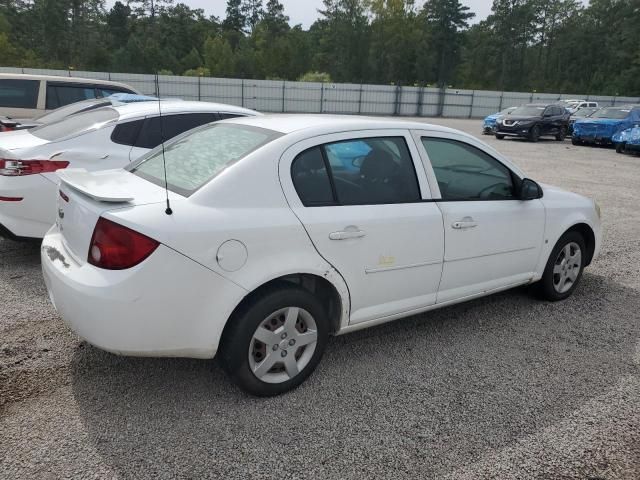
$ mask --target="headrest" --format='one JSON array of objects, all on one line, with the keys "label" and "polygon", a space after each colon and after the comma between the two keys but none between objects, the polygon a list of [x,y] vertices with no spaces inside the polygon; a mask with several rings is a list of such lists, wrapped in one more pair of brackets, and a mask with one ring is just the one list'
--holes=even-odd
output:
[{"label": "headrest", "polygon": [[377,149],[373,149],[364,159],[360,171],[361,177],[369,179],[383,179],[394,175],[397,167],[391,154],[385,150]]}]

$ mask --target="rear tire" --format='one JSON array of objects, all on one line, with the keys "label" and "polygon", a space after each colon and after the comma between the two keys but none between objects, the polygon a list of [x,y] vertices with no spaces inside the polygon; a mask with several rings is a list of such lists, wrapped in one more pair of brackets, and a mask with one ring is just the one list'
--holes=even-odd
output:
[{"label": "rear tire", "polygon": [[557,301],[566,299],[571,295],[579,283],[581,279],[585,264],[586,254],[586,248],[584,238],[577,231],[568,231],[558,241],[554,247],[549,257],[541,280],[538,285],[538,292],[542,298],[552,301]]},{"label": "rear tire", "polygon": [[530,129],[528,139],[532,142],[536,142],[539,140],[540,136],[540,130],[539,126],[535,125]]},{"label": "rear tire", "polygon": [[616,152],[621,154],[625,152],[625,146],[623,142],[616,144],[615,151],[616,149]]},{"label": "rear tire", "polygon": [[579,140],[575,138],[572,138],[572,145],[578,146],[582,145],[582,142]]},{"label": "rear tire", "polygon": [[257,396],[272,396],[282,394],[299,386],[314,370],[322,357],[329,335],[329,319],[320,301],[311,293],[300,287],[283,283],[257,295],[243,306],[229,320],[230,324],[225,332],[221,343],[219,359],[223,368],[231,379],[244,391]]},{"label": "rear tire", "polygon": [[563,126],[560,129],[559,133],[555,137],[557,141],[564,141],[567,135],[567,128]]}]

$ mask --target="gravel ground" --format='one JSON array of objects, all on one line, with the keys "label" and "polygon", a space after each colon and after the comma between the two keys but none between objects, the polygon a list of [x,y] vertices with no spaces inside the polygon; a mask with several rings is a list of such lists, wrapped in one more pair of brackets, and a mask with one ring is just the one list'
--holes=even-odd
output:
[{"label": "gravel ground", "polygon": [[[640,479],[640,210],[637,199],[640,184],[640,157],[621,156],[610,149],[575,147],[568,142],[542,141],[536,144],[482,137],[529,172],[532,178],[595,197],[602,207],[606,238],[601,256],[585,273],[581,286],[569,300],[552,304],[536,300],[523,288],[333,339],[317,372],[298,390],[278,398],[258,399],[245,396],[230,384],[214,362],[174,359],[121,358],[92,348],[68,331],[49,303],[40,272],[38,245],[0,241],[0,479],[93,478],[350,478],[519,479]],[[475,134],[481,129],[478,120],[438,120],[434,121]]]}]

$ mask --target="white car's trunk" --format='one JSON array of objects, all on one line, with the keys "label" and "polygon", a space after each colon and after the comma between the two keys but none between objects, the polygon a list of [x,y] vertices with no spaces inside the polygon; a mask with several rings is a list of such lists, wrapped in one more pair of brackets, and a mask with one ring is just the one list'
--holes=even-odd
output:
[{"label": "white car's trunk", "polygon": [[103,213],[110,210],[126,208],[136,205],[163,202],[165,193],[163,189],[123,169],[111,170],[90,173],[83,169],[60,170],[57,175],[61,178],[60,191],[57,201],[58,208],[56,219],[56,223],[62,234],[65,245],[78,263],[86,262],[90,244],[96,222]]},{"label": "white car's trunk", "polygon": [[38,137],[32,134],[27,130],[16,130],[18,131],[6,132],[2,132],[0,135],[0,150],[10,151],[20,149],[33,147],[49,143],[49,141]]}]

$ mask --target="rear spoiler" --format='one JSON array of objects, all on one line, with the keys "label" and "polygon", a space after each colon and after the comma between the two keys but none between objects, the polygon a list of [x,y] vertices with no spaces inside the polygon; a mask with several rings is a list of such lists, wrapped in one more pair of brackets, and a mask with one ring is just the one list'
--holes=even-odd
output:
[{"label": "rear spoiler", "polygon": [[130,193],[125,191],[118,180],[122,178],[119,172],[111,170],[95,172],[89,172],[85,169],[75,168],[70,169],[58,170],[56,173],[61,180],[62,184],[66,185],[99,202],[118,203],[129,202],[135,199]]}]

